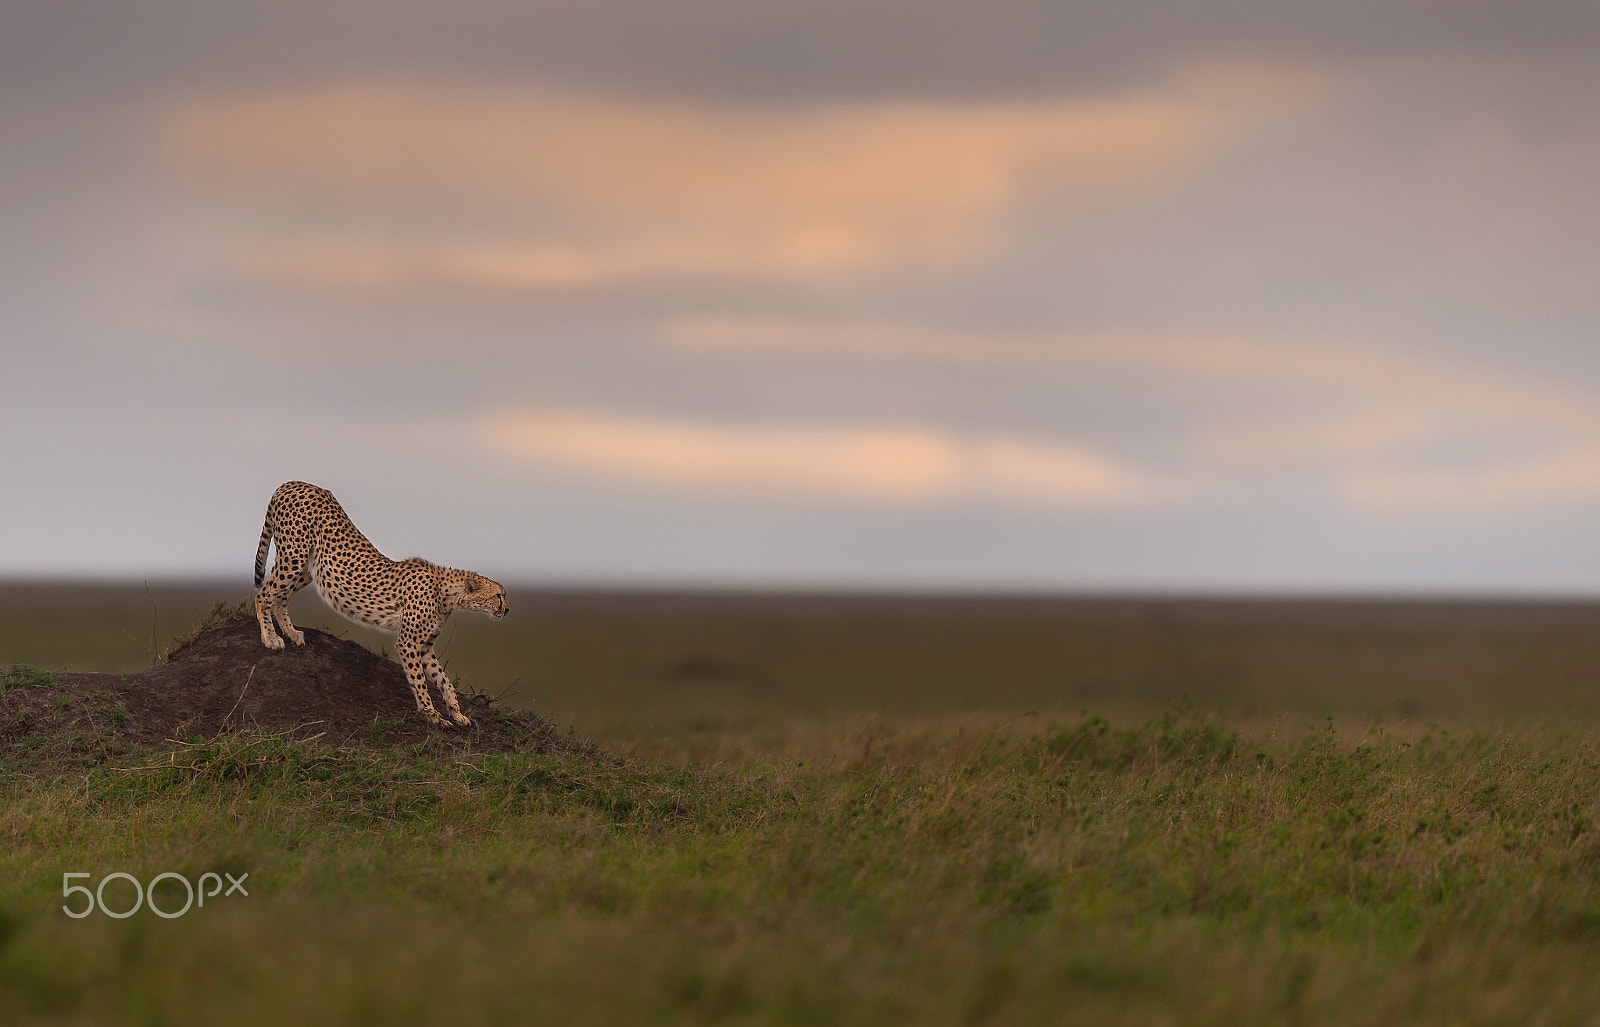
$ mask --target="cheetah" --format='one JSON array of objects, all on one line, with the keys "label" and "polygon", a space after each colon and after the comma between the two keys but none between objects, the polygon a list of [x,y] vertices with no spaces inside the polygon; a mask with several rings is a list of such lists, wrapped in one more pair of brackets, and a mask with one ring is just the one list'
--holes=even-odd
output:
[{"label": "cheetah", "polygon": [[[446,619],[455,609],[474,609],[498,621],[509,613],[503,586],[474,572],[441,567],[416,557],[396,562],[382,555],[354,525],[331,492],[306,482],[292,481],[279,486],[269,502],[255,562],[256,612],[264,646],[280,651],[285,645],[272,624],[274,615],[285,636],[300,646],[306,638],[290,621],[286,603],[293,594],[313,580],[322,599],[346,618],[398,635],[397,649],[422,717],[434,725],[468,727],[472,721],[462,713],[454,688],[431,649]],[[430,682],[438,689],[451,720],[447,722],[437,712],[426,687]],[[270,579],[263,585],[268,550],[275,543],[276,557]]]}]

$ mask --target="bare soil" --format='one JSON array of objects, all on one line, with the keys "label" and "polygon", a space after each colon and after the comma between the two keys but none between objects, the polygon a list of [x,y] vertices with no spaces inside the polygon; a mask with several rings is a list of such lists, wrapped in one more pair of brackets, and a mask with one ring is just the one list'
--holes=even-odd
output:
[{"label": "bare soil", "polygon": [[264,730],[323,736],[328,742],[393,746],[438,741],[471,749],[545,751],[588,746],[581,738],[558,731],[548,718],[497,704],[487,695],[460,690],[460,700],[473,725],[461,729],[430,726],[417,714],[412,693],[399,664],[352,641],[307,627],[305,644],[274,651],[263,646],[254,616],[241,608],[225,610],[220,607],[194,635],[176,644],[161,663],[145,671],[123,674],[44,672],[14,667],[0,674],[0,757],[25,758],[29,750],[108,757],[147,744]]}]

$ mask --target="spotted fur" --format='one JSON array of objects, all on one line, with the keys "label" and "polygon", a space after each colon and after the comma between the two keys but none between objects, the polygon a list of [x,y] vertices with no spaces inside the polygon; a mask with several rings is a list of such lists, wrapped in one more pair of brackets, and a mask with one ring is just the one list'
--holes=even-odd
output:
[{"label": "spotted fur", "polygon": [[[499,621],[508,611],[503,586],[473,572],[440,567],[416,557],[397,562],[384,557],[355,526],[330,491],[297,480],[280,485],[269,502],[255,562],[256,608],[263,644],[270,649],[284,649],[284,641],[273,627],[273,617],[294,644],[304,645],[304,636],[290,621],[286,603],[295,592],[314,580],[318,592],[329,605],[351,620],[397,634],[397,649],[421,715],[432,723],[446,725],[428,696],[427,683],[437,687],[452,722],[462,727],[472,723],[461,711],[454,688],[431,649],[446,619],[456,609],[476,609]],[[263,583],[269,546],[277,546],[272,576]]]}]

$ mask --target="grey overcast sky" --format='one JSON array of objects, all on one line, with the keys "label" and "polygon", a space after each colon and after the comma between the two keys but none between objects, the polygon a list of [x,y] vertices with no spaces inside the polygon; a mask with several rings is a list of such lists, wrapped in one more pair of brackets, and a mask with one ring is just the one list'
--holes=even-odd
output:
[{"label": "grey overcast sky", "polygon": [[297,477],[330,487],[378,547],[526,582],[839,587],[1600,593],[1600,4],[1549,2],[860,2],[548,2],[0,3],[0,469],[0,577],[248,575],[264,503],[278,482]]}]

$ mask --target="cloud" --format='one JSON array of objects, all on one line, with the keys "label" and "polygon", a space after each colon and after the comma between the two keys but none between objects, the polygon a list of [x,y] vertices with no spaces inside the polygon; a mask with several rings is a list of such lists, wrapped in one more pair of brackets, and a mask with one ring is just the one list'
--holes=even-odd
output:
[{"label": "cloud", "polygon": [[1283,342],[1217,336],[1080,336],[1049,334],[971,333],[888,323],[707,316],[670,321],[660,331],[664,344],[687,349],[757,352],[806,351],[847,359],[862,357],[980,364],[1077,382],[1118,379],[1131,398],[1127,411],[1136,420],[1138,407],[1161,388],[1181,397],[1185,413],[1166,410],[1172,463],[1163,476],[1187,484],[1175,493],[1193,499],[1226,494],[1253,481],[1262,486],[1307,472],[1353,509],[1388,513],[1571,502],[1600,496],[1600,401],[1582,389],[1464,360],[1369,343]]},{"label": "cloud", "polygon": [[1240,49],[1361,63],[1392,56],[1447,53],[1588,57],[1600,36],[1600,12],[1573,0],[1482,0],[1457,4],[1356,0],[1338,4],[1288,5],[1270,0],[1123,0],[1117,3],[1068,4],[1026,0],[923,0],[912,7],[900,0],[816,0],[803,4],[754,4],[744,0],[460,0],[449,5],[293,0],[274,4],[218,5],[189,0],[144,0],[134,11],[98,0],[57,0],[47,4],[10,4],[0,44],[0,96],[49,90],[127,93],[209,78],[288,68],[313,77],[373,66],[467,67],[492,75],[523,74],[530,68],[559,79],[659,95],[784,99],[871,95],[1012,96],[1121,83],[1188,59]]},{"label": "cloud", "polygon": [[489,451],[501,457],[572,469],[603,477],[689,489],[703,489],[747,495],[901,504],[958,499],[972,499],[1073,506],[1125,503],[1149,495],[1150,484],[1140,473],[1081,447],[995,435],[967,438],[917,426],[736,426],[706,422],[655,420],[558,410],[520,410],[485,417],[477,427],[478,438]]},{"label": "cloud", "polygon": [[[426,280],[499,286],[568,286],[615,278],[678,274],[760,278],[810,278],[965,261],[984,252],[993,220],[1033,191],[1114,195],[1138,192],[1180,175],[1242,121],[1309,88],[1307,74],[1241,67],[1203,69],[1160,89],[1108,97],[1005,102],[857,102],[774,109],[626,100],[547,89],[371,82],[191,98],[164,112],[159,143],[170,163],[224,205],[253,212],[268,236],[243,245],[237,271],[327,287],[394,285]],[[415,228],[411,219],[443,209],[447,224],[494,223],[476,235],[441,238]],[[292,212],[311,205],[325,213],[314,230],[296,224]]]}]

